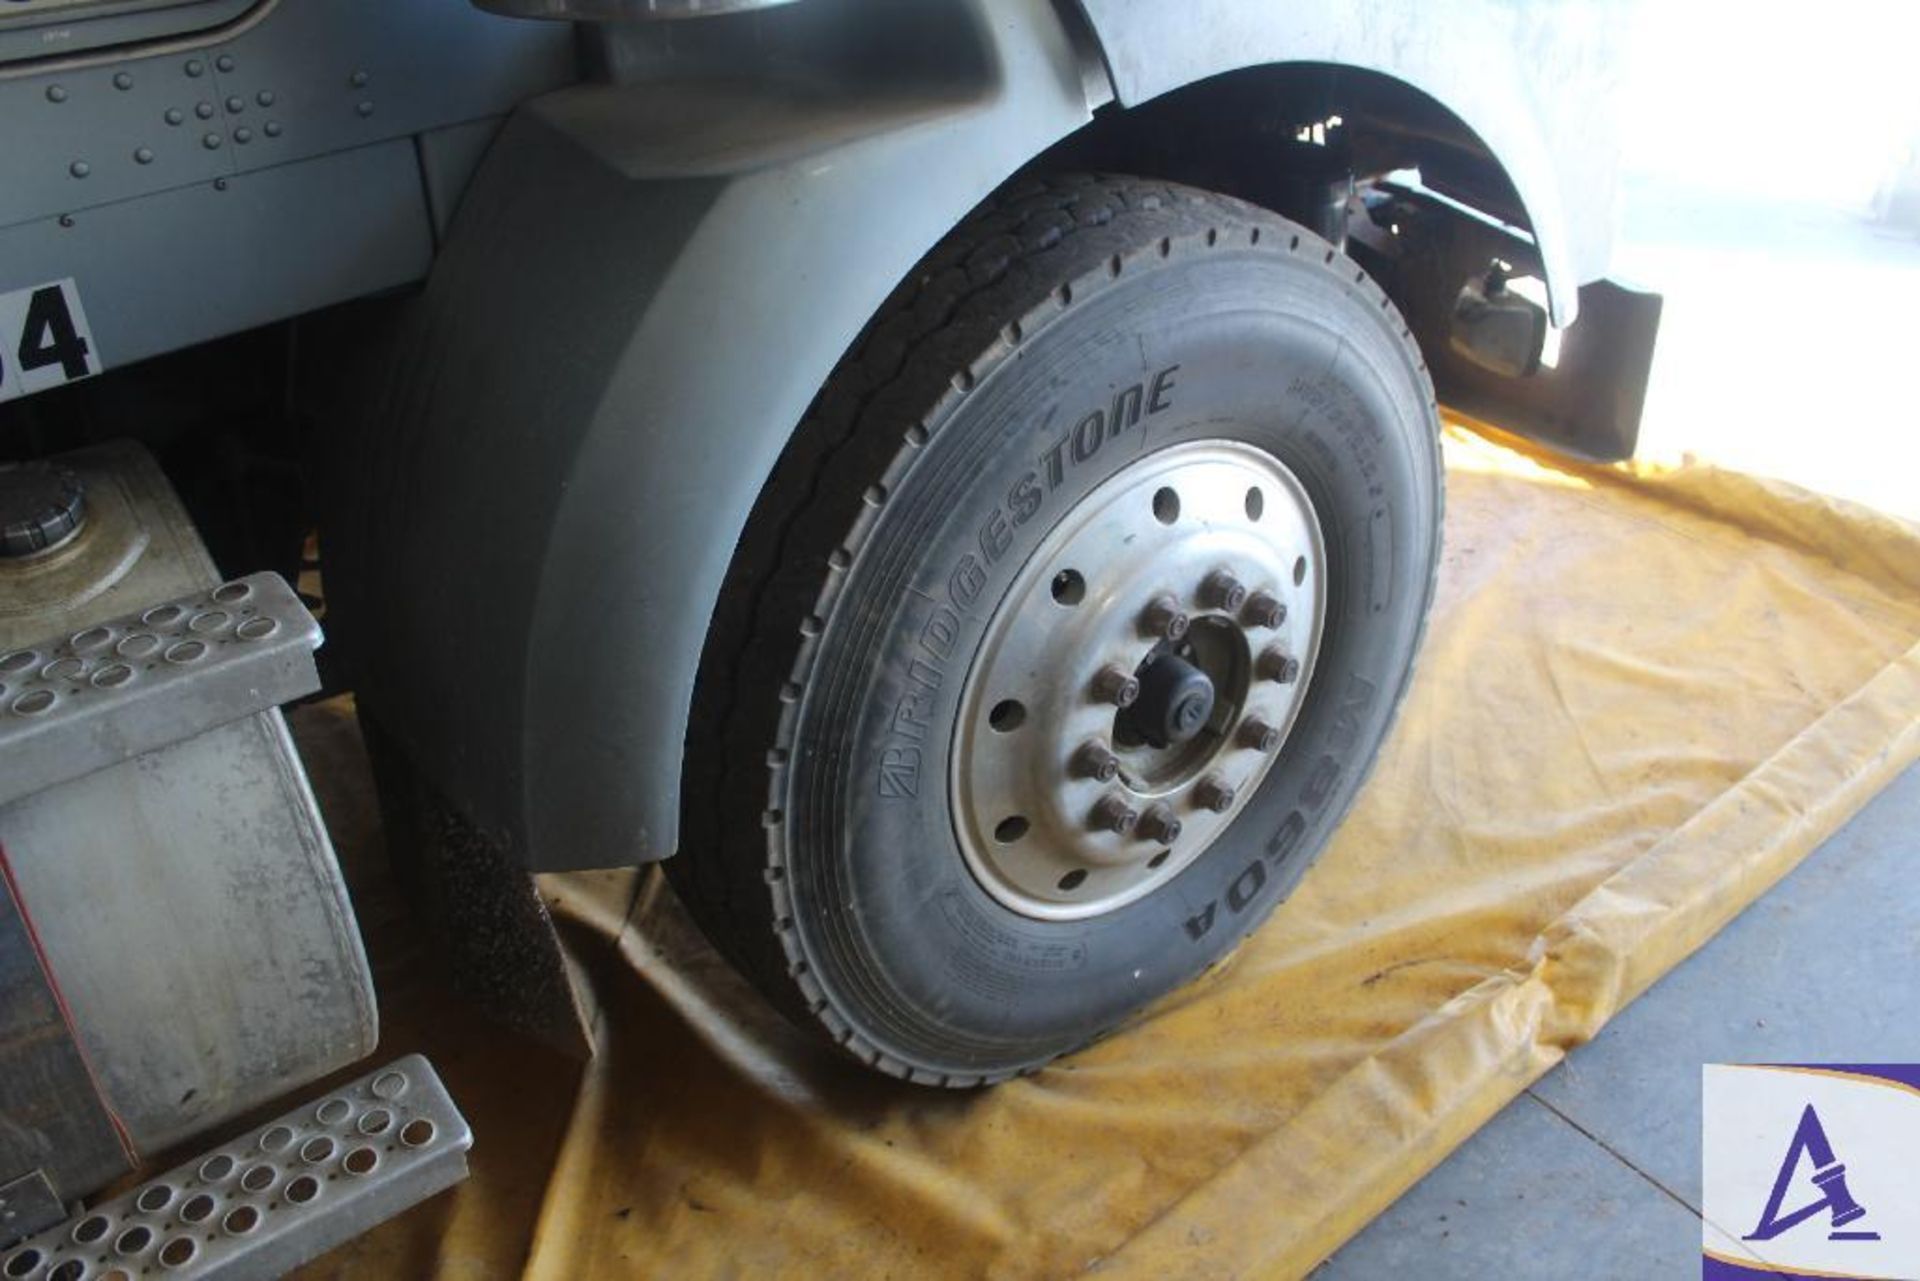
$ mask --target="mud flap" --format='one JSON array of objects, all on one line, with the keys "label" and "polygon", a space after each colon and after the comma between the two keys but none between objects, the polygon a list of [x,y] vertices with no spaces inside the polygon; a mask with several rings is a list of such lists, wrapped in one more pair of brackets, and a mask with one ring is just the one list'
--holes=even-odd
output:
[{"label": "mud flap", "polygon": [[462,815],[419,775],[389,734],[362,711],[359,720],[377,785],[393,873],[416,913],[432,934],[438,959],[454,989],[500,1023],[580,1060],[593,1053],[589,998],[529,872],[510,852],[506,840],[492,837]]},{"label": "mud flap", "polygon": [[1464,290],[1476,289],[1496,261],[1506,265],[1502,275],[1520,279],[1541,274],[1536,249],[1525,233],[1490,222],[1431,194],[1384,183],[1368,194],[1366,215],[1351,219],[1349,250],[1380,282],[1399,307],[1424,352],[1440,401],[1461,412],[1582,459],[1605,462],[1629,459],[1636,446],[1663,302],[1660,294],[1635,290],[1608,279],[1580,287],[1577,322],[1558,333],[1558,350],[1545,362],[1537,351],[1523,373],[1500,372],[1474,359],[1463,334],[1458,304]]}]

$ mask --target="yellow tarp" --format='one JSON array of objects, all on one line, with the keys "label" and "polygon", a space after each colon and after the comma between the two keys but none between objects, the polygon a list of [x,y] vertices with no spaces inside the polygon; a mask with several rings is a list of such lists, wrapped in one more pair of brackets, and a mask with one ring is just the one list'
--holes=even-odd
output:
[{"label": "yellow tarp", "polygon": [[[1523,1089],[1763,892],[1920,752],[1920,531],[1898,521],[1708,467],[1587,469],[1456,429],[1449,430],[1447,546],[1430,636],[1402,721],[1352,816],[1291,901],[1225,964],[1102,1043],[1030,1079],[959,1096],[901,1086],[839,1063],[767,1016],[695,941],[657,882],[624,873],[548,878],[544,888],[580,930],[602,1011],[602,1054],[584,1069],[447,1007],[371,865],[362,868],[391,1052],[424,1047],[439,1064],[478,1132],[470,1183],[314,1265],[315,1275],[758,1276],[1302,1275]],[[342,708],[307,711],[299,725],[342,844],[363,864],[376,843]]]}]

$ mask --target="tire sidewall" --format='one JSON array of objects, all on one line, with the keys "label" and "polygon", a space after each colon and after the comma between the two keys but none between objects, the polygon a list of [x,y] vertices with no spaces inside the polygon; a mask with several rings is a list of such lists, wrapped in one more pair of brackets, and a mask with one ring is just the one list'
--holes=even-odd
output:
[{"label": "tire sidewall", "polygon": [[[909,1064],[971,1062],[990,1072],[1038,1062],[1077,1045],[1206,967],[1267,915],[1300,878],[1357,791],[1386,728],[1419,641],[1437,551],[1435,421],[1430,392],[1396,318],[1372,288],[1336,275],[1319,242],[1296,240],[1297,250],[1204,244],[1195,238],[1073,281],[983,353],[962,353],[986,373],[954,392],[889,472],[882,504],[836,592],[798,709],[792,766],[777,800],[793,930],[813,975],[866,1039]],[[948,784],[960,695],[991,615],[1025,561],[1074,503],[1129,463],[1171,445],[1208,438],[1239,440],[1265,449],[1295,473],[1311,496],[1327,547],[1327,613],[1321,651],[1298,718],[1274,768],[1227,832],[1167,884],[1141,900],[1089,920],[1044,922],[1010,911],[981,888],[957,846]]]}]

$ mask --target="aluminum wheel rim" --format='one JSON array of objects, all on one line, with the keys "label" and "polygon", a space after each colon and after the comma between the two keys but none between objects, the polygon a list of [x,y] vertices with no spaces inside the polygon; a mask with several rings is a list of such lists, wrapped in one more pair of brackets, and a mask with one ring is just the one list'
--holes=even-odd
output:
[{"label": "aluminum wheel rim", "polygon": [[[1278,458],[1245,443],[1215,440],[1176,445],[1136,460],[1076,503],[1021,569],[993,614],[962,693],[948,777],[957,837],[974,877],[998,902],[1031,918],[1071,921],[1109,912],[1154,892],[1202,855],[1234,821],[1272,770],[1311,682],[1324,627],[1326,559],[1321,530],[1305,488]],[[1189,731],[1205,704],[1190,673],[1198,670],[1213,690],[1211,713]],[[1182,674],[1178,701],[1162,696],[1173,671]]]}]

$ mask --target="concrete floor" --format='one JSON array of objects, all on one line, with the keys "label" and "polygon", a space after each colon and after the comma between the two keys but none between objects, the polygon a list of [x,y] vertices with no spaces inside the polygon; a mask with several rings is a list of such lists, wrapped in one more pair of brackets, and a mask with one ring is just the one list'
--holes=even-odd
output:
[{"label": "concrete floor", "polygon": [[1759,902],[1505,1110],[1316,1272],[1315,1281],[1366,1281],[1389,1276],[1416,1276],[1426,1281],[1551,1277],[1557,1281],[1698,1275],[1701,1182],[1700,1111],[1701,1064],[1715,1062],[1910,1062],[1920,1056],[1920,982],[1920,900],[1911,877],[1920,833],[1920,765],[1910,769]]}]

